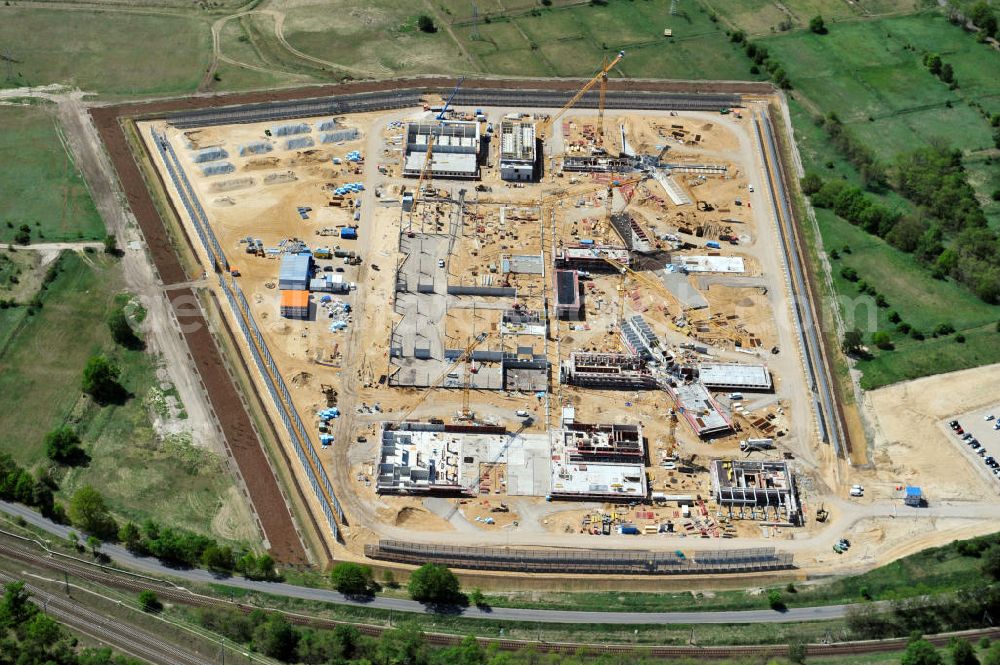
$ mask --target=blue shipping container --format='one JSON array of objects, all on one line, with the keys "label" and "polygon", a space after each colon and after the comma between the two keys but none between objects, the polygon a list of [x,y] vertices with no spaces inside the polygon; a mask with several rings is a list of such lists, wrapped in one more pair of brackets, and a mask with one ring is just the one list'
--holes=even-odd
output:
[{"label": "blue shipping container", "polygon": [[346,227],[341,230],[340,237],[343,239],[357,239],[357,233],[356,229],[350,227]]},{"label": "blue shipping container", "polygon": [[717,249],[721,249],[721,246],[719,242],[713,241],[709,241],[707,242],[706,243],[706,247],[711,248]]}]

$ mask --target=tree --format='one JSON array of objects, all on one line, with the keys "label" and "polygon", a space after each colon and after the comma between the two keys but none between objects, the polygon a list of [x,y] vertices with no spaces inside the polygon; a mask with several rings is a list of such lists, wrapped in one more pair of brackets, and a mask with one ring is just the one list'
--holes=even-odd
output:
[{"label": "tree", "polygon": [[995,37],[998,29],[998,23],[997,18],[989,4],[985,2],[980,1],[973,6],[970,13],[970,18],[975,26],[984,32],[988,37]]},{"label": "tree", "polygon": [[134,523],[129,521],[119,529],[118,536],[118,541],[122,542],[130,552],[139,553],[141,552],[142,543],[141,534],[138,526]]},{"label": "tree", "polygon": [[437,603],[446,603],[453,602],[458,599],[460,586],[457,578],[446,566],[428,563],[423,565],[412,573],[408,585],[410,597],[420,602]]},{"label": "tree", "polygon": [[365,565],[346,561],[335,564],[331,572],[331,581],[334,587],[339,592],[351,596],[357,596],[370,595],[374,590],[375,585],[371,568]]},{"label": "tree", "polygon": [[429,15],[423,14],[418,17],[417,25],[422,32],[429,33],[435,33],[437,29],[433,19]]},{"label": "tree", "polygon": [[98,403],[106,404],[120,399],[124,391],[118,380],[120,373],[120,368],[105,356],[97,355],[90,358],[84,368],[82,386],[83,391],[94,398]]},{"label": "tree", "polygon": [[145,612],[151,613],[160,611],[163,606],[154,592],[150,590],[144,590],[138,593],[138,602],[141,609]]},{"label": "tree", "polygon": [[91,535],[87,539],[87,545],[91,550],[92,554],[96,557],[98,555],[102,542],[97,536]]},{"label": "tree", "polygon": [[890,350],[894,348],[889,333],[884,331],[878,331],[872,334],[872,341],[879,349]]},{"label": "tree", "polygon": [[230,547],[226,546],[219,546],[214,544],[208,546],[201,555],[201,562],[204,567],[210,571],[216,573],[231,573],[234,566],[234,556]]},{"label": "tree", "polygon": [[933,53],[929,53],[924,56],[924,63],[928,68],[930,72],[936,76],[940,74],[942,67],[942,61],[940,55]]},{"label": "tree", "polygon": [[396,579],[393,571],[388,569],[384,571],[382,579],[382,584],[386,587],[393,589],[398,588],[399,585]]},{"label": "tree", "polygon": [[801,185],[803,193],[807,195],[811,195],[819,191],[823,184],[823,182],[820,176],[814,172],[807,172],[801,180]]},{"label": "tree", "polygon": [[995,580],[1000,581],[1000,544],[990,549],[983,558],[982,570],[983,574]]},{"label": "tree", "polygon": [[772,589],[768,594],[768,603],[770,608],[775,611],[782,612],[786,610],[787,606],[783,599],[781,592],[776,589]]},{"label": "tree", "polygon": [[845,331],[842,343],[842,348],[845,354],[850,355],[859,352],[863,346],[863,334],[861,330],[857,328],[849,331]]},{"label": "tree", "polygon": [[268,656],[288,663],[294,658],[298,636],[293,628],[281,613],[272,615],[254,631],[254,636],[253,640],[255,647]]},{"label": "tree", "polygon": [[954,79],[954,74],[953,69],[951,64],[945,63],[944,65],[943,63],[939,77],[943,82],[948,83],[953,83]]},{"label": "tree", "polygon": [[1000,665],[1000,642],[993,644],[986,653],[983,654],[982,665]]},{"label": "tree", "polygon": [[962,639],[956,639],[951,647],[951,657],[953,665],[980,665],[979,660],[976,656],[975,651],[972,645],[968,640]]},{"label": "tree", "polygon": [[922,639],[916,639],[910,641],[900,660],[901,665],[944,665],[944,661],[934,646],[926,640]]},{"label": "tree", "polygon": [[407,623],[396,629],[384,632],[377,645],[372,659],[375,663],[419,665],[427,662],[427,646],[423,635],[417,626]]},{"label": "tree", "polygon": [[110,312],[107,320],[107,324],[111,333],[113,340],[118,344],[128,349],[136,350],[140,350],[144,347],[144,343],[136,334],[133,329],[130,321],[123,307],[117,307]]},{"label": "tree", "polygon": [[103,243],[104,247],[104,253],[111,255],[117,255],[119,250],[118,251],[116,236],[112,234],[107,234],[104,239]]},{"label": "tree", "polygon": [[26,224],[21,224],[14,236],[14,242],[21,245],[29,245],[31,238],[31,228]]},{"label": "tree", "polygon": [[807,644],[801,640],[790,640],[788,646],[788,658],[789,662],[797,665],[801,665],[806,662],[807,652]]},{"label": "tree", "polygon": [[469,595],[469,602],[478,607],[483,608],[488,606],[485,596],[479,588],[474,588]]},{"label": "tree", "polygon": [[825,22],[821,15],[817,15],[810,20],[809,24],[809,28],[811,32],[822,35],[827,33],[827,29],[825,25]]},{"label": "tree", "polygon": [[98,537],[108,539],[112,538],[117,534],[118,528],[106,505],[102,495],[91,486],[86,485],[75,492],[71,499],[68,514],[74,525],[88,533]]},{"label": "tree", "polygon": [[63,426],[48,433],[45,438],[45,449],[47,457],[56,462],[69,465],[74,465],[85,461],[86,455],[80,445],[81,441],[76,432],[71,427]]}]

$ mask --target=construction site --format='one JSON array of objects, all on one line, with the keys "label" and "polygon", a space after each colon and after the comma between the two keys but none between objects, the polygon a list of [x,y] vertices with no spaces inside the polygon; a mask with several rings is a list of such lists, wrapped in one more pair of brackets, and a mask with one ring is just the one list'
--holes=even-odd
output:
[{"label": "construction site", "polygon": [[[783,231],[782,191],[767,106],[732,95],[679,95],[629,101],[602,89],[616,60],[560,103],[460,88],[340,102],[213,110],[140,120],[135,125],[175,210],[216,295],[270,413],[333,557],[407,562],[438,542],[470,549],[466,568],[506,569],[483,565],[474,548],[506,546],[510,557],[546,547],[680,551],[688,546],[735,562],[728,572],[787,569],[795,564],[772,545],[821,533],[828,513],[821,502],[847,444],[821,375],[826,374],[799,307],[789,307],[796,272]],[[694,572],[690,563],[628,573]],[[740,556],[722,557],[739,543]]]}]

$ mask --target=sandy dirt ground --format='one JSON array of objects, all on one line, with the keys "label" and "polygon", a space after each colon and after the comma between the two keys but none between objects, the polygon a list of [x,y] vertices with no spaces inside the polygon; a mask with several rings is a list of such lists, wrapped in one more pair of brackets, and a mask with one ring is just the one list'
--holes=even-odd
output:
[{"label": "sandy dirt ground", "polygon": [[[712,490],[706,473],[682,474],[664,464],[675,456],[695,464],[738,455],[738,440],[749,435],[779,435],[779,450],[793,457],[808,526],[792,529],[733,519],[710,502],[685,517],[679,507],[626,507],[597,503],[557,505],[538,497],[507,497],[502,472],[491,468],[490,495],[466,500],[377,496],[374,490],[377,422],[402,418],[450,417],[461,409],[461,390],[385,389],[377,380],[390,371],[386,346],[394,316],[390,308],[401,224],[409,223],[398,207],[399,188],[414,183],[398,178],[400,130],[389,123],[421,114],[413,110],[337,118],[342,127],[358,127],[362,136],[346,143],[287,150],[283,138],[265,136],[265,124],[210,129],[187,135],[166,127],[204,203],[224,251],[241,270],[240,282],[304,420],[332,402],[342,409],[342,417],[330,424],[338,442],[328,449],[313,440],[350,518],[344,545],[331,543],[338,556],[359,557],[362,545],[384,537],[440,543],[443,531],[451,543],[673,548],[778,545],[796,552],[800,566],[819,569],[861,567],[917,549],[959,531],[976,532],[992,528],[993,495],[984,487],[969,495],[956,460],[954,487],[935,478],[941,465],[908,434],[906,417],[892,405],[909,395],[873,393],[867,406],[880,416],[875,471],[844,474],[817,440],[810,407],[799,396],[806,392],[780,265],[773,215],[764,196],[761,161],[748,134],[748,120],[705,113],[610,116],[609,128],[625,124],[632,148],[655,153],[667,147],[666,162],[726,164],[728,176],[678,179],[692,198],[712,203],[711,212],[673,206],[659,185],[649,181],[615,196],[656,237],[671,233],[698,243],[727,233],[739,238],[739,247],[726,247],[724,254],[744,257],[746,276],[690,276],[689,284],[707,299],[708,310],[682,312],[675,298],[613,275],[595,276],[585,284],[586,321],[555,324],[548,353],[555,364],[573,350],[620,351],[616,328],[619,317],[641,312],[678,355],[692,338],[712,343],[717,359],[766,362],[775,378],[776,393],[749,398],[739,433],[707,444],[669,416],[672,405],[667,394],[579,390],[553,382],[547,400],[516,393],[473,391],[470,401],[479,418],[514,425],[513,412],[525,408],[536,418],[531,431],[542,431],[562,406],[575,406],[579,421],[642,424],[648,439],[651,489],[708,498]],[[510,188],[488,169],[481,183],[493,190],[476,194],[448,267],[450,281],[472,284],[492,277],[503,254],[548,252],[559,239],[592,237],[609,231],[603,223],[607,186],[588,179],[547,176],[540,187]],[[350,295],[332,297],[353,305],[344,330],[331,331],[328,307],[315,307],[308,321],[289,321],[278,316],[277,254],[249,255],[241,238],[260,238],[267,249],[295,236],[311,245],[356,251],[364,257],[360,267],[321,261],[357,287]],[[452,344],[497,326],[497,311],[479,311],[455,298],[443,327]],[[672,524],[674,532],[636,537],[590,534],[606,514],[615,523]],[[203,178],[188,141],[200,148],[223,145],[236,171]],[[934,489],[935,504],[921,513],[904,512],[897,486],[916,482]],[[331,205],[331,186],[364,181],[356,222],[349,207]],[[526,305],[535,306],[550,286],[538,277],[515,276]],[[694,323],[713,316],[729,327],[706,338],[675,322],[682,313]],[[848,533],[866,544],[843,556],[832,554],[831,544]],[[958,408],[940,396],[935,403],[911,402],[913,411],[924,414]],[[415,214],[418,227],[442,229],[440,208]],[[274,144],[271,152],[239,157],[239,146],[264,141]],[[570,137],[594,120],[582,111],[569,113]],[[864,482],[869,490],[862,500],[845,499],[850,482]],[[343,241],[335,235],[346,224],[359,224],[359,239]],[[365,164],[353,167],[345,159],[351,149],[363,152]],[[811,519],[820,505],[831,512],[825,525]],[[501,225],[497,200],[509,201],[506,224]],[[433,184],[453,197],[459,186],[444,181]],[[929,427],[943,435],[935,421],[944,415],[924,415]],[[517,345],[529,342],[544,350],[544,340],[517,339]],[[564,151],[556,130],[552,152]],[[750,422],[767,423],[768,432],[758,432]],[[754,340],[737,350],[732,339]],[[545,217],[548,211],[555,225],[551,237]],[[682,231],[701,225],[702,236]],[[540,198],[559,196],[538,208]],[[309,208],[305,220],[295,208]]]}]

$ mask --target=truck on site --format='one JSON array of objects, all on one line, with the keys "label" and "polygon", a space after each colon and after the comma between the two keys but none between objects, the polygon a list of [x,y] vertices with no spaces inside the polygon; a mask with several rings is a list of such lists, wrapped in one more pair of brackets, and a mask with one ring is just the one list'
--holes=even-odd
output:
[{"label": "truck on site", "polygon": [[774,440],[771,438],[752,438],[740,441],[739,445],[741,452],[759,451],[775,449]]}]

